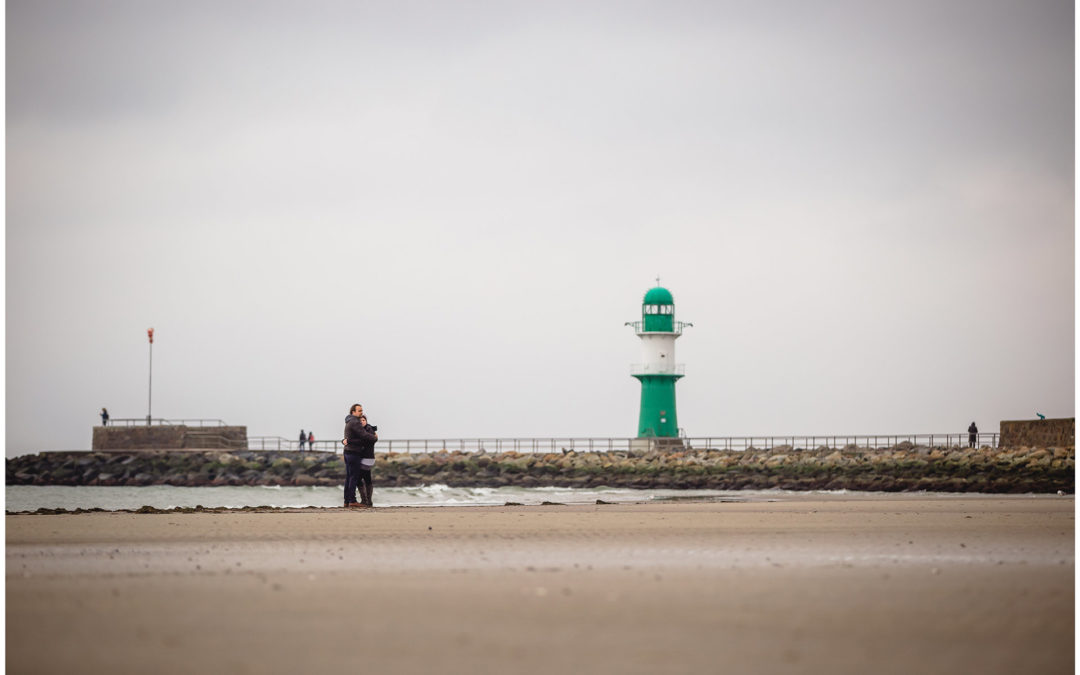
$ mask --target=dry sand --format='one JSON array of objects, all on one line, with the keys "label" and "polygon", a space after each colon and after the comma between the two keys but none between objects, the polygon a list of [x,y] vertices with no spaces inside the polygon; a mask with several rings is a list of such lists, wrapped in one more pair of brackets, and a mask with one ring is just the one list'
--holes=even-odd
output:
[{"label": "dry sand", "polygon": [[17,515],[6,517],[6,640],[8,673],[512,673],[1072,673],[1074,661],[1074,499],[1068,496],[794,496],[775,501],[557,506],[305,510],[267,513]]}]

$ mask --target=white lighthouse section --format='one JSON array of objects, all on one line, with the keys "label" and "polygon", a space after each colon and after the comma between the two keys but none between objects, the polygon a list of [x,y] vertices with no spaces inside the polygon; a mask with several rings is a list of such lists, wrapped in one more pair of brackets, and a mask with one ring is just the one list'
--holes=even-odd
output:
[{"label": "white lighthouse section", "polygon": [[642,361],[644,374],[676,374],[675,347],[675,341],[678,336],[677,334],[659,334],[639,333],[642,346]]}]

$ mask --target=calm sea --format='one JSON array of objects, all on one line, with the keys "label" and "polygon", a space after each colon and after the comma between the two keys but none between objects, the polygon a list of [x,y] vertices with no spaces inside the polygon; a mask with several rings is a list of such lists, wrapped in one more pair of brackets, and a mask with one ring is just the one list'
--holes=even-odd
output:
[{"label": "calm sea", "polygon": [[[137,509],[145,505],[165,510],[176,507],[242,507],[246,506],[301,507],[336,507],[342,505],[343,491],[340,487],[225,486],[219,487],[178,487],[163,485],[138,487],[63,486],[7,486],[5,490],[5,510],[10,511],[31,511],[41,508],[90,509]],[[597,499],[614,503],[621,502],[664,501],[682,499],[762,499],[781,491],[660,490],[649,490],[618,488],[515,488],[454,488],[439,484],[418,487],[375,487],[376,506],[464,506],[502,505],[508,502],[540,504],[546,501],[569,504],[594,503]]]}]

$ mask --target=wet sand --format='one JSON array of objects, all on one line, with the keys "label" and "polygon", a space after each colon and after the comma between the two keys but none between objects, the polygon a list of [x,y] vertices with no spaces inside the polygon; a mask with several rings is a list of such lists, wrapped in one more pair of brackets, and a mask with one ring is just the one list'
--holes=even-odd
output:
[{"label": "wet sand", "polygon": [[1066,496],[787,495],[778,501],[551,506],[148,514],[6,515],[6,640],[9,673],[282,673],[348,671],[379,673],[867,673],[1072,673],[1074,666],[1074,499]]}]

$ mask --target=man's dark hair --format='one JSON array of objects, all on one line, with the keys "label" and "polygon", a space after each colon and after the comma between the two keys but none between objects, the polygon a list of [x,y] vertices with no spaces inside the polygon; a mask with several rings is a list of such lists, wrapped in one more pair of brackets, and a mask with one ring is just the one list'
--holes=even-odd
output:
[{"label": "man's dark hair", "polygon": [[351,406],[351,407],[348,414],[352,414],[358,407],[362,408],[362,404],[356,403]]}]

